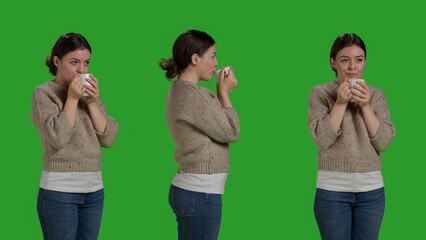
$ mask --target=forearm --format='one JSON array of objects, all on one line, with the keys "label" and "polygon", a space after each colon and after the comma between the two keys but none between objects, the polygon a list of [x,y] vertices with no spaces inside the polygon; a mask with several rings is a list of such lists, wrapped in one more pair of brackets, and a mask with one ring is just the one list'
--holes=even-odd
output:
[{"label": "forearm", "polygon": [[68,98],[70,97],[68,97],[65,103],[63,110],[62,110],[67,117],[71,125],[74,126],[75,124],[75,119],[77,110],[78,100],[79,99]]},{"label": "forearm", "polygon": [[107,121],[105,117],[99,108],[96,102],[95,102],[88,104],[89,114],[93,125],[95,130],[99,133],[102,134],[105,132]]},{"label": "forearm", "polygon": [[330,113],[330,118],[333,129],[336,133],[338,133],[343,119],[344,114],[346,110],[347,104],[342,104],[336,103],[333,107]]},{"label": "forearm", "polygon": [[361,108],[362,110],[363,119],[367,129],[370,139],[373,139],[376,135],[378,131],[380,124],[380,123],[377,117],[374,113],[370,105],[369,104],[364,107]]},{"label": "forearm", "polygon": [[227,92],[222,91],[218,90],[217,94],[220,102],[221,102],[221,104],[223,108],[228,107],[233,108],[232,103],[231,105],[231,101]]}]

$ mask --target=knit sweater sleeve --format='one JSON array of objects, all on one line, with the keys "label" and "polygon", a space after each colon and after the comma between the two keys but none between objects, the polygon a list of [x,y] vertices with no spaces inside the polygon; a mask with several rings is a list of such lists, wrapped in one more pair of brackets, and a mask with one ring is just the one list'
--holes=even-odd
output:
[{"label": "knit sweater sleeve", "polygon": [[377,152],[384,152],[387,148],[395,136],[395,127],[391,120],[390,115],[388,104],[385,94],[380,90],[377,89],[376,96],[372,100],[374,103],[373,110],[379,121],[380,122],[378,131],[375,137],[370,140],[373,146]]},{"label": "knit sweater sleeve", "polygon": [[336,140],[339,136],[341,132],[340,128],[337,134],[332,127],[330,116],[331,109],[327,103],[326,94],[315,88],[313,88],[310,93],[308,105],[308,123],[311,136],[315,144],[320,150],[329,148]]},{"label": "knit sweater sleeve", "polygon": [[41,139],[41,141],[46,141],[52,146],[58,149],[64,148],[70,141],[75,132],[75,128],[70,123],[66,115],[62,111],[61,107],[59,106],[60,100],[52,93],[45,89],[40,88],[36,88],[33,93],[31,111],[30,118],[38,131]]},{"label": "knit sweater sleeve", "polygon": [[203,132],[211,138],[220,143],[228,143],[235,142],[239,139],[240,129],[239,119],[235,109],[228,107],[222,108],[219,101],[216,96],[205,96],[192,86],[188,86],[181,89],[183,91],[178,96],[177,103],[178,101],[177,119],[186,122]]},{"label": "knit sweater sleeve", "polygon": [[110,148],[113,144],[118,134],[118,122],[113,118],[108,115],[105,109],[105,105],[103,101],[99,97],[97,100],[98,105],[101,111],[105,117],[107,122],[105,131],[103,134],[97,133],[96,134],[98,139],[101,146],[102,147],[106,148]]}]

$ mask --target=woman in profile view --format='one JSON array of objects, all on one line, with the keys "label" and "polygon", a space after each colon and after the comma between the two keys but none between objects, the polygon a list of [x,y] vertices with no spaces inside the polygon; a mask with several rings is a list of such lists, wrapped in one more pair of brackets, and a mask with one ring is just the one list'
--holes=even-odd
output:
[{"label": "woman in profile view", "polygon": [[223,67],[217,83],[217,95],[206,88],[198,86],[198,81],[209,81],[214,73],[217,65],[215,41],[207,33],[195,30],[190,30],[181,34],[176,40],[173,46],[173,56],[168,59],[161,59],[160,66],[166,71],[166,78],[171,79],[177,78],[172,83],[166,99],[166,120],[172,139],[176,146],[174,160],[180,166],[169,190],[169,203],[176,216],[178,227],[178,239],[218,239],[221,220],[222,202],[221,196],[224,192],[225,183],[230,169],[229,150],[229,143],[238,141],[240,129],[238,116],[231,103],[229,95],[238,85],[232,67],[227,74]]}]

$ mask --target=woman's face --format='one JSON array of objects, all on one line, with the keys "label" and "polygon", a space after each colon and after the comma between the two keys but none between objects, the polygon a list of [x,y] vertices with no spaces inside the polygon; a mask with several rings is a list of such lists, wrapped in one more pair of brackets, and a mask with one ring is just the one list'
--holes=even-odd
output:
[{"label": "woman's face", "polygon": [[337,75],[337,82],[342,83],[346,77],[348,80],[353,79],[358,79],[362,76],[365,66],[366,60],[365,53],[359,46],[354,45],[348,46],[341,49],[336,55],[335,59],[329,59],[334,69],[336,69]]},{"label": "woman's face", "polygon": [[90,60],[90,53],[88,49],[84,48],[85,49],[78,49],[68,53],[60,59],[56,55],[54,58],[54,63],[57,67],[57,72],[56,77],[61,79],[61,81],[67,85],[71,83],[74,78],[78,77],[79,74],[88,73],[88,69]]},{"label": "woman's face", "polygon": [[205,52],[204,52],[203,56],[198,58],[199,60],[197,67],[197,71],[200,79],[201,80],[207,81],[211,79],[212,75],[214,75],[216,67],[218,66],[218,63],[216,57],[216,49],[215,45],[213,45]]}]

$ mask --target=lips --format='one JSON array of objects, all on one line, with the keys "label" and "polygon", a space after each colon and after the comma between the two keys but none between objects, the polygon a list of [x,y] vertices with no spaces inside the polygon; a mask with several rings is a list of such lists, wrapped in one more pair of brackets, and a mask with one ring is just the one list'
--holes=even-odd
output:
[{"label": "lips", "polygon": [[358,73],[347,73],[345,74],[349,77],[353,77],[358,75]]}]

